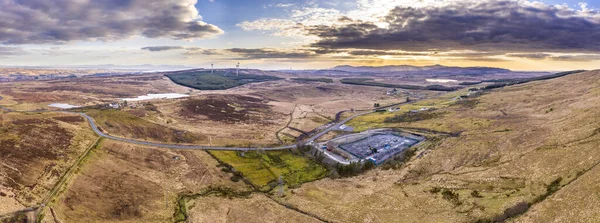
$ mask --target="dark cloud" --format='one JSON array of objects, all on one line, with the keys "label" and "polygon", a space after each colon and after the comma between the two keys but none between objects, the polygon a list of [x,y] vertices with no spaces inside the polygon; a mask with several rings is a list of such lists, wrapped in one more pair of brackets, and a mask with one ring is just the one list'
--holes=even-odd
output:
[{"label": "dark cloud", "polygon": [[595,61],[600,60],[600,54],[571,54],[555,55],[544,53],[533,53],[529,54],[525,53],[521,53],[519,54],[508,54],[506,55],[510,57],[523,58],[538,60],[548,60],[559,61],[578,62],[582,62]]},{"label": "dark cloud", "polygon": [[468,1],[456,2],[444,7],[424,7],[420,8],[404,7],[397,7],[390,11],[385,21],[391,25],[382,28],[368,22],[355,22],[350,24],[327,26],[306,26],[307,33],[321,38],[312,47],[321,48],[344,49],[371,49],[375,50],[390,49],[409,51],[438,51],[461,50],[513,52],[531,52],[543,50],[547,52],[567,52],[600,51],[600,12],[590,12],[585,16],[580,12],[568,8],[528,2],[504,0],[486,0],[482,1]]},{"label": "dark cloud", "polygon": [[600,60],[600,55],[598,54],[592,54],[588,55],[567,55],[553,56],[548,58],[555,61],[559,61],[578,62],[585,62],[596,61]]},{"label": "dark cloud", "polygon": [[0,44],[17,44],[62,43],[74,41],[86,41],[95,40],[108,41],[121,39],[137,35],[152,38],[164,37],[174,39],[186,39],[203,38],[224,33],[217,26],[205,23],[199,20],[198,12],[194,6],[195,1],[183,0],[97,0],[86,1],[74,0],[0,0]]},{"label": "dark cloud", "polygon": [[306,50],[288,50],[265,48],[257,48],[253,49],[241,48],[232,48],[225,51],[239,55],[246,59],[276,59],[280,58],[293,59],[297,59],[312,58],[316,56],[316,54],[310,51]]},{"label": "dark cloud", "polygon": [[348,54],[356,56],[408,56],[423,56],[432,55],[436,53],[434,52],[399,52],[395,51],[375,50],[354,50],[352,51],[348,51]]},{"label": "dark cloud", "polygon": [[146,50],[154,52],[163,51],[173,50],[184,49],[184,47],[180,46],[150,46],[148,47],[144,47],[140,49],[145,50]]},{"label": "dark cloud", "polygon": [[517,53],[515,54],[507,54],[507,56],[512,57],[520,58],[535,59],[535,60],[546,59],[552,56],[551,54],[543,53]]}]

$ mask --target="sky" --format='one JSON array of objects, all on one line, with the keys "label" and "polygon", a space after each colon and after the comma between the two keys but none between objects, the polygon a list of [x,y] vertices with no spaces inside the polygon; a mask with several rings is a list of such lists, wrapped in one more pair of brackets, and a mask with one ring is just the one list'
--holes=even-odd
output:
[{"label": "sky", "polygon": [[143,65],[173,65],[193,67],[209,67],[212,62],[217,68],[232,67],[239,62],[242,67],[265,69],[308,69],[327,68],[339,65],[369,66],[402,65],[490,66],[525,71],[555,71],[579,69],[597,69],[600,61],[600,2],[575,0],[325,0],[110,0],[0,0],[0,66],[32,66]]}]

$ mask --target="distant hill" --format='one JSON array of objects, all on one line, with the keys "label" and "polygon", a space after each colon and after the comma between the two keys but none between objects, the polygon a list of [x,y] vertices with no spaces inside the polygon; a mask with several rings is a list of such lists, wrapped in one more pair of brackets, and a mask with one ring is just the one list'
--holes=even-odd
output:
[{"label": "distant hill", "polygon": [[329,69],[331,70],[348,72],[359,73],[394,73],[417,74],[423,73],[424,74],[429,74],[433,73],[438,74],[450,74],[473,75],[492,74],[507,73],[511,73],[512,71],[507,69],[487,67],[451,67],[439,65],[427,66],[422,66],[424,67],[406,65],[390,66],[381,66],[377,67],[371,66],[358,66],[342,65]]}]

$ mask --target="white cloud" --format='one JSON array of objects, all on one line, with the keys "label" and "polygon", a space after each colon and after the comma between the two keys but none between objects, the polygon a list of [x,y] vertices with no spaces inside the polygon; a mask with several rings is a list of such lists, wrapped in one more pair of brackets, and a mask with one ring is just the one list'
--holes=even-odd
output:
[{"label": "white cloud", "polygon": [[127,1],[113,0],[58,0],[54,1],[38,0],[19,1],[13,0],[0,0],[0,44],[29,44],[33,43],[52,44],[59,44],[77,41],[109,41],[125,39],[135,36],[142,36],[148,38],[195,39],[210,37],[224,33],[221,29],[215,25],[204,23],[195,6],[198,0],[131,0]]}]

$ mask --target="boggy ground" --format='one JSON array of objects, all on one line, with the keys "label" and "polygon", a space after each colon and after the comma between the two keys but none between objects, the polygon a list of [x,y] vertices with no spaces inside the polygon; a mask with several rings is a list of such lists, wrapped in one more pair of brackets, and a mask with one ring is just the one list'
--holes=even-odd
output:
[{"label": "boggy ground", "polygon": [[51,113],[39,114],[10,113],[8,114],[0,114],[0,157],[3,157],[0,161],[0,213],[6,213],[37,205],[42,201],[64,173],[81,153],[95,141],[96,137],[82,118],[78,116]]},{"label": "boggy ground", "polygon": [[443,137],[433,138],[419,149],[414,157],[405,165],[386,165],[356,177],[337,179],[327,179],[304,184],[300,188],[288,190],[282,201],[289,206],[333,222],[486,222],[508,219],[520,222],[561,222],[565,221],[588,222],[598,222],[598,216],[593,213],[597,188],[593,186],[598,172],[596,164],[600,161],[600,99],[600,71],[592,71],[546,81],[541,81],[499,89],[469,100],[477,100],[472,103],[459,103],[453,106],[443,106],[435,111],[438,115],[417,121],[394,123],[380,123],[380,126],[394,127],[421,128],[452,133]]}]

